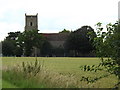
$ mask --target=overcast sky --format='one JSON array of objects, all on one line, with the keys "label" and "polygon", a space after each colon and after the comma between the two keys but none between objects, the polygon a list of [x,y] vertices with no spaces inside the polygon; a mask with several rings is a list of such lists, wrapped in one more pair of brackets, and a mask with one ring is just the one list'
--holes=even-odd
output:
[{"label": "overcast sky", "polygon": [[9,31],[10,32],[20,31],[22,32],[24,31],[25,21],[25,13],[32,15],[38,13],[38,27],[41,33],[56,33],[63,30],[64,28],[70,30],[75,30],[81,27],[81,26],[88,25],[92,26],[94,29],[94,25],[98,22],[100,22],[104,23],[104,25],[110,22],[114,22],[113,23],[118,20],[118,1],[120,0],[0,0],[0,29],[1,31],[0,36],[0,40],[3,40]]}]

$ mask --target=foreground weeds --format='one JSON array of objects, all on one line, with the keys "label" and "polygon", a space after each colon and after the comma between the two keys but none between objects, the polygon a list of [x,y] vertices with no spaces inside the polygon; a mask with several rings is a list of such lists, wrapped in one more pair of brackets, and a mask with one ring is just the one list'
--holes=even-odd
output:
[{"label": "foreground weeds", "polygon": [[[9,83],[14,86],[21,88],[112,88],[116,82],[117,81],[111,78],[115,78],[112,76],[108,77],[110,78],[105,78],[94,83],[89,83],[85,81],[81,80],[83,76],[89,77],[87,76],[97,77],[102,74],[105,74],[105,72],[93,73],[92,74],[87,72],[87,73],[80,71],[82,73],[78,75],[79,74],[71,73],[71,72],[64,74],[66,73],[57,72],[53,71],[50,69],[46,67],[47,66],[43,64],[45,63],[41,61],[37,61],[37,58],[36,61],[28,62],[21,62],[21,64],[16,64],[11,67],[5,67],[5,65],[2,69],[4,70],[2,72],[3,80],[4,81],[8,83]],[[71,67],[70,70],[72,71]],[[53,64],[56,65],[56,64],[57,63]],[[4,85],[4,83],[3,81],[3,85]]]},{"label": "foreground weeds", "polygon": [[3,79],[8,82],[18,87],[25,88],[80,88],[80,84],[78,79],[77,81],[77,77],[76,79],[72,74],[68,75],[62,75],[62,74],[47,70],[48,69],[43,68],[43,64],[42,66],[36,59],[35,63],[24,63],[23,61],[22,65],[17,65],[12,68],[7,68],[3,70]]}]

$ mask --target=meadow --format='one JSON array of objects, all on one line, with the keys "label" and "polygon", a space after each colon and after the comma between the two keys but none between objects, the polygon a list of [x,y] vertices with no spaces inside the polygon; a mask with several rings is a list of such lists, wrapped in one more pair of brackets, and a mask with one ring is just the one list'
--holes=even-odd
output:
[{"label": "meadow", "polygon": [[[30,78],[26,78],[22,73],[17,71],[16,69],[19,68],[19,70],[22,66],[22,62],[26,62],[25,63],[29,62],[34,63],[36,59],[35,57],[3,57],[2,60],[2,67],[3,77],[2,84],[3,88],[18,88],[16,87],[23,88],[50,88],[48,87],[53,88],[113,88],[114,86],[117,82],[117,78],[113,75],[110,76],[106,78],[101,79],[94,83],[89,83],[89,84],[85,81],[81,81],[82,76],[86,76],[96,77],[108,73],[103,71],[95,72],[85,72],[79,68],[81,67],[79,66],[86,65],[95,65],[99,64],[100,61],[99,58],[86,58],[63,57],[37,57],[37,59],[43,67],[40,73],[39,73],[35,76],[31,76],[29,75]],[[12,72],[13,71],[15,72]]]}]

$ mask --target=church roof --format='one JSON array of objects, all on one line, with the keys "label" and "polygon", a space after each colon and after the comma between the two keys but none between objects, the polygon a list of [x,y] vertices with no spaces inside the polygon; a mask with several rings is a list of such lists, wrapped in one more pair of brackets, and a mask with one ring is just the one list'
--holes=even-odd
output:
[{"label": "church roof", "polygon": [[45,37],[47,37],[45,38],[49,41],[65,41],[69,35],[69,33],[40,33]]}]

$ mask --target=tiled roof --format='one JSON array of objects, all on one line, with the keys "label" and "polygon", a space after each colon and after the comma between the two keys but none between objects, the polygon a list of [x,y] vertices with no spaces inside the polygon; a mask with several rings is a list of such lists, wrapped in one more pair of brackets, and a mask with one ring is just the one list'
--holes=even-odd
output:
[{"label": "tiled roof", "polygon": [[64,41],[68,38],[69,34],[70,33],[41,33],[42,35],[46,37],[48,41]]}]

